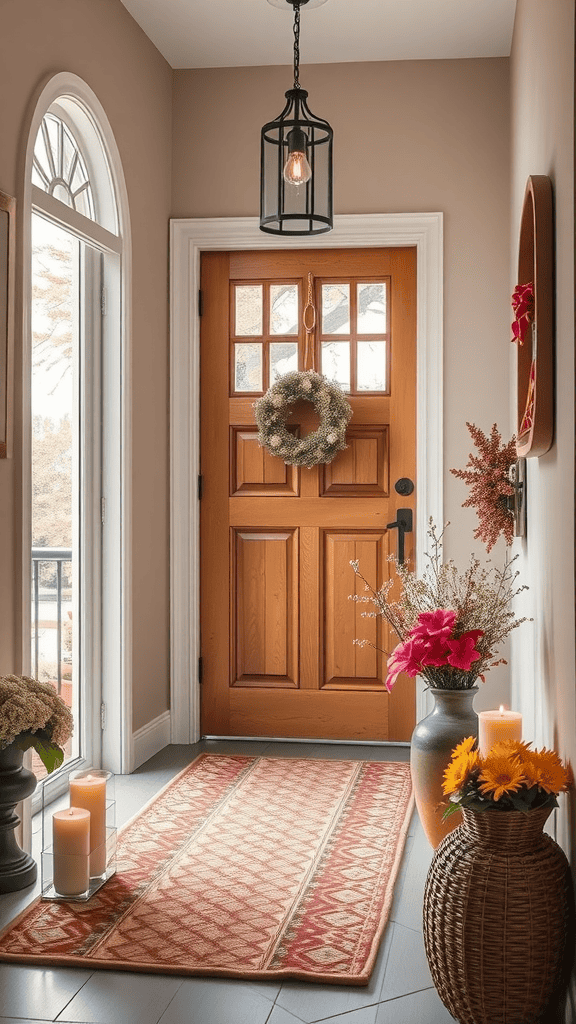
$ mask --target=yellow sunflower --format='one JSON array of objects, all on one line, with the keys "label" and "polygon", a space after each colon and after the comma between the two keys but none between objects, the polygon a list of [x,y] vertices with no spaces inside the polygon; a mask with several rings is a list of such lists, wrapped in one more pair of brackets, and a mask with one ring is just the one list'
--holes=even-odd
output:
[{"label": "yellow sunflower", "polygon": [[456,758],[471,752],[476,742],[475,736],[469,736],[463,740],[456,746],[452,752],[452,758]]},{"label": "yellow sunflower", "polygon": [[488,753],[488,756],[493,756],[516,757],[522,761],[526,758],[530,758],[533,752],[530,749],[530,744],[521,741],[511,740],[501,740],[493,744]]},{"label": "yellow sunflower", "polygon": [[560,758],[555,751],[544,748],[540,751],[535,751],[532,755],[531,761],[538,774],[538,784],[541,789],[548,793],[557,794],[568,789],[568,773]]},{"label": "yellow sunflower", "polygon": [[522,787],[526,780],[524,775],[523,768],[518,759],[500,755],[496,756],[491,754],[485,760],[479,776],[480,788],[481,793],[486,796],[491,796],[494,801],[498,801],[501,796],[515,792]]},{"label": "yellow sunflower", "polygon": [[444,795],[451,795],[457,793],[462,789],[469,779],[474,770],[478,768],[480,764],[480,757],[477,751],[469,751],[453,758],[444,773],[443,789]]},{"label": "yellow sunflower", "polygon": [[540,784],[541,776],[541,771],[535,758],[534,752],[529,752],[529,756],[526,756],[522,761],[522,766],[526,781],[529,788]]}]

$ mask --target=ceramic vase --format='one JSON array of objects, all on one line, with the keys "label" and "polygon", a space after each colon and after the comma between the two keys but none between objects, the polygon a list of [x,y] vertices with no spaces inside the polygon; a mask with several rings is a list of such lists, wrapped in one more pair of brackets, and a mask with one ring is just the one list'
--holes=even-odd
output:
[{"label": "ceramic vase", "polygon": [[550,1019],[558,1004],[569,952],[567,941],[572,910],[570,871],[568,861],[559,846],[543,830],[550,808],[527,812],[490,810],[480,813],[464,808],[462,824],[442,841],[431,862],[424,894],[424,942],[433,980],[443,1003],[460,1024],[533,1024]]},{"label": "ceramic vase", "polygon": [[24,752],[13,744],[0,751],[0,893],[17,891],[31,885],[36,881],[37,867],[32,857],[21,849],[16,839],[15,830],[20,821],[15,811],[16,804],[32,794],[36,786],[36,777],[32,772],[22,766]]},{"label": "ceramic vase", "polygon": [[416,804],[423,828],[431,845],[436,848],[444,837],[461,823],[461,813],[454,813],[445,823],[441,819],[448,803],[442,791],[443,774],[450,760],[452,751],[462,739],[468,736],[477,736],[478,720],[472,705],[478,686],[465,690],[430,688],[429,692],[434,696],[435,704],[432,712],[415,726],[411,741],[411,771]]}]

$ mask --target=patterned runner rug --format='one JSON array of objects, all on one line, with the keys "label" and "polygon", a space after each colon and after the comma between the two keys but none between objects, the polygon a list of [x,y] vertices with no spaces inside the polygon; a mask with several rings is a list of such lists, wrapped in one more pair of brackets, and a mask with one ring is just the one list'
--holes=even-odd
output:
[{"label": "patterned runner rug", "polygon": [[388,914],[412,806],[409,765],[402,763],[361,762],[202,754],[173,780],[119,833],[117,873],[86,903],[37,901],[0,935],[0,960],[53,966],[67,965],[189,975],[201,974],[251,978],[298,978],[334,983],[367,984]]}]

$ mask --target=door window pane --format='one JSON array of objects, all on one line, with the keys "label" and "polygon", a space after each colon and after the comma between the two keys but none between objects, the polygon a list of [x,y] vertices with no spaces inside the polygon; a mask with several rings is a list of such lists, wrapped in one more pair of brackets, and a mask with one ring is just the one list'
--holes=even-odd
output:
[{"label": "door window pane", "polygon": [[350,342],[323,342],[321,354],[322,362],[322,373],[330,380],[337,381],[345,391],[350,391]]},{"label": "door window pane", "polygon": [[262,392],[262,345],[258,343],[236,343],[235,348],[235,392]]},{"label": "door window pane", "polygon": [[386,333],[386,287],[385,282],[378,283],[358,284],[357,289],[357,333],[362,334],[377,334],[382,335]]},{"label": "door window pane", "polygon": [[298,286],[294,284],[270,285],[270,333],[277,335],[298,335]]},{"label": "door window pane", "polygon": [[322,334],[350,334],[350,287],[348,283],[340,284],[322,284]]},{"label": "door window pane", "polygon": [[270,343],[270,386],[280,377],[289,372],[298,370],[298,347],[296,342],[288,342],[284,343]]},{"label": "door window pane", "polygon": [[[72,235],[36,215],[32,219],[32,496],[32,548],[31,663],[34,676],[50,684],[72,709],[77,725],[79,705],[78,651],[73,629],[72,608],[78,609],[78,595],[73,592],[78,574],[75,541],[79,514],[77,478],[78,445],[73,425],[77,421],[76,404],[78,369],[78,319],[77,314],[80,243]],[[66,760],[79,754],[77,727],[65,750]],[[33,768],[38,778],[47,773],[37,755],[33,755]]]},{"label": "door window pane", "polygon": [[357,346],[357,390],[386,391],[387,387],[386,374],[386,341],[358,341]]},{"label": "door window pane", "polygon": [[261,336],[263,320],[263,293],[262,284],[256,285],[240,285],[235,287],[235,336]]}]

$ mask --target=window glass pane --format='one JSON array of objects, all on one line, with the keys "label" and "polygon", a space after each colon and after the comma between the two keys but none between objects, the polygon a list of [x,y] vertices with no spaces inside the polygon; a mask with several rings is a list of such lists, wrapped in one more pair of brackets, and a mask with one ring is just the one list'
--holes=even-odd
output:
[{"label": "window glass pane", "polygon": [[235,347],[235,391],[244,392],[260,392],[262,388],[262,345],[258,343],[237,343]]},{"label": "window glass pane", "polygon": [[58,141],[59,127],[59,121],[53,115],[47,114],[44,119],[46,126],[49,143],[49,145],[51,152],[55,175],[59,175],[59,166],[58,155],[59,145]]},{"label": "window glass pane", "polygon": [[362,334],[377,334],[382,335],[386,333],[386,286],[384,282],[379,283],[357,284],[357,333]]},{"label": "window glass pane", "polygon": [[40,186],[45,192],[52,177],[46,149],[44,136],[41,128],[38,132],[34,148],[34,160],[37,172],[41,178],[41,182]]},{"label": "window glass pane", "polygon": [[348,283],[342,284],[322,284],[322,334],[350,334],[350,287]]},{"label": "window glass pane", "polygon": [[[72,709],[77,721],[79,692],[77,633],[73,634],[72,609],[78,607],[77,596],[73,593],[76,556],[74,548],[78,510],[76,479],[77,446],[73,424],[77,419],[75,392],[78,367],[77,314],[79,243],[72,235],[37,216],[32,216],[32,545],[31,662],[33,675],[52,686]],[[65,747],[66,760],[79,754],[79,728]],[[47,773],[38,756],[33,753],[33,769],[38,778]]]},{"label": "window glass pane", "polygon": [[289,342],[285,343],[270,343],[270,386],[281,376],[289,372],[298,370],[298,347],[296,342]]},{"label": "window glass pane", "polygon": [[331,380],[335,381],[340,384],[345,391],[350,391],[350,346],[349,342],[337,342],[322,342],[322,374]]},{"label": "window glass pane", "polygon": [[386,341],[358,341],[357,346],[357,390],[386,391],[387,387],[386,375]]},{"label": "window glass pane", "polygon": [[270,285],[270,334],[298,335],[298,286],[294,284]]},{"label": "window glass pane", "polygon": [[235,336],[261,336],[263,321],[263,292],[262,285],[240,285],[235,287]]}]

